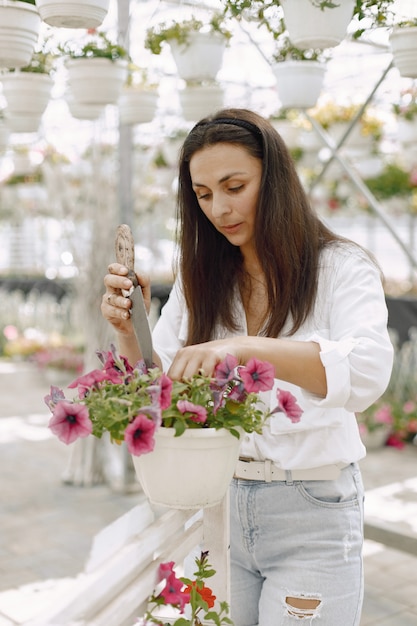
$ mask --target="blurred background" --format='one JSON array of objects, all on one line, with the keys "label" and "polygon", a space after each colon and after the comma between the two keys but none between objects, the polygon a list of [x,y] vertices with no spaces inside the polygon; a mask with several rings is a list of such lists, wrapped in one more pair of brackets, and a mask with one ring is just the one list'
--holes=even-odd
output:
[{"label": "blurred background", "polygon": [[[103,276],[114,255],[114,236],[118,223],[130,224],[136,241],[136,267],[150,274],[153,286],[152,324],[170,291],[175,250],[175,197],[177,157],[182,138],[199,118],[225,105],[252,108],[272,120],[290,147],[301,178],[317,212],[332,228],[364,245],[374,253],[384,273],[391,328],[398,353],[392,384],[385,397],[362,418],[364,435],[379,426],[378,410],[388,402],[391,428],[385,439],[398,446],[413,441],[417,426],[417,417],[414,369],[416,347],[412,329],[416,322],[417,106],[417,51],[412,48],[410,69],[394,59],[393,31],[416,31],[417,3],[407,0],[352,1],[340,41],[320,39],[297,40],[282,19],[286,3],[231,1],[104,0],[102,16],[88,29],[63,18],[40,20],[29,61],[12,62],[0,41],[0,259],[0,354],[5,363],[29,363],[49,383],[65,385],[86,368],[96,367],[95,349],[107,348],[111,339],[99,313]],[[201,60],[187,47],[185,56],[195,61],[193,69],[184,72],[166,31],[185,20],[191,33],[212,29],[214,17],[219,30],[227,31],[226,43],[212,72],[203,68],[203,61],[213,60],[217,53],[205,51]],[[109,53],[126,59],[116,95],[103,96],[114,60],[103,70],[97,66],[81,86],[93,86],[93,96],[82,96],[72,64]],[[287,61],[307,65],[307,78],[296,78],[302,94],[289,92],[289,80],[280,72]],[[43,104],[37,103],[39,85],[34,83],[16,94],[13,89],[23,77],[46,77]],[[45,1],[8,3],[30,7],[31,12],[45,11]],[[334,10],[324,6],[322,12],[328,21]],[[319,86],[311,84],[316,70],[319,75]],[[353,13],[362,4],[369,12]],[[312,28],[312,20],[297,18]],[[295,64],[288,74],[296,77]]]}]

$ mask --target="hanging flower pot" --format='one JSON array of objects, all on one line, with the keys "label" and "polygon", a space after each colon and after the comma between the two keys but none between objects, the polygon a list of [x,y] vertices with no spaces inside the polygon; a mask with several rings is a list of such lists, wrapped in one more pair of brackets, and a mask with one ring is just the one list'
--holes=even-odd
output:
[{"label": "hanging flower pot", "polygon": [[326,65],[318,61],[307,60],[309,61],[290,60],[276,63],[272,68],[277,84],[277,89],[282,108],[294,108],[307,109],[313,107],[316,103],[321,91],[323,85],[326,69]]},{"label": "hanging flower pot", "polygon": [[152,453],[132,457],[138,479],[146,495],[151,503],[179,509],[198,509],[218,504],[225,496],[233,475],[238,458],[240,441],[225,429],[189,429],[179,437],[175,437],[175,430],[171,428],[160,428],[155,435],[155,446]]},{"label": "hanging flower pot", "polygon": [[73,98],[71,94],[67,94],[66,98],[66,102],[71,116],[77,119],[82,120],[94,121],[98,119],[102,113],[104,109],[104,105],[88,104],[84,104],[76,102]]},{"label": "hanging flower pot", "polygon": [[0,7],[0,67],[7,68],[17,68],[25,66],[30,62],[34,49],[39,37],[41,22],[41,18],[35,5],[30,3],[16,0],[2,0]]},{"label": "hanging flower pot", "polygon": [[184,119],[188,121],[196,121],[203,117],[215,112],[223,107],[224,91],[222,87],[218,85],[188,85],[179,91],[180,103]]},{"label": "hanging flower pot", "polygon": [[42,116],[49,102],[53,84],[53,80],[48,74],[16,71],[6,74],[1,77],[1,81],[5,98],[7,102],[6,114],[8,126],[12,132],[37,132]]},{"label": "hanging flower pot", "polygon": [[186,81],[195,81],[214,80],[216,77],[222,65],[224,52],[226,47],[227,40],[219,34],[213,33],[195,32],[190,34],[187,44],[180,44],[174,40],[169,42],[179,76]]},{"label": "hanging flower pot", "polygon": [[159,95],[157,90],[149,90],[132,87],[125,87],[122,91],[118,104],[119,108],[120,120],[121,124],[131,125],[151,122],[155,115],[158,103]]},{"label": "hanging flower pot", "polygon": [[107,15],[109,8],[110,0],[36,0],[36,4],[38,8],[42,20],[50,26],[68,28],[83,28],[85,29],[96,28],[101,25]]},{"label": "hanging flower pot", "polygon": [[348,26],[352,18],[356,0],[337,0],[332,8],[322,8],[310,0],[280,0],[284,18],[285,25],[288,31],[290,40],[294,46],[302,49],[313,48],[327,48],[337,46],[345,37]]},{"label": "hanging flower pot", "polygon": [[3,154],[6,150],[8,148],[10,135],[10,130],[4,120],[0,118],[0,154]]},{"label": "hanging flower pot", "polygon": [[121,93],[123,85],[126,82],[128,62],[124,59],[119,59],[113,60],[102,57],[94,57],[90,58],[71,58],[67,60],[68,82],[68,86],[74,100],[81,104],[90,104],[99,105],[116,104]]},{"label": "hanging flower pot", "polygon": [[413,78],[417,78],[417,65],[416,61],[417,57],[417,27],[409,26],[411,27],[394,27],[390,35],[389,40],[394,63],[402,77]]}]

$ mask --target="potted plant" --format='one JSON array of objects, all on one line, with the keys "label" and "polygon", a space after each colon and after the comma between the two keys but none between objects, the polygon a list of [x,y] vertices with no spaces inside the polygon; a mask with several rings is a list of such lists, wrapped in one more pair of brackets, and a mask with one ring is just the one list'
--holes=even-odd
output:
[{"label": "potted plant", "polygon": [[270,32],[276,41],[286,32],[294,46],[300,49],[318,48],[322,49],[338,45],[345,36],[350,22],[355,19],[357,28],[353,33],[353,38],[359,38],[364,31],[385,25],[389,21],[394,0],[297,0],[254,0],[250,3],[246,0],[226,0],[224,13],[238,19],[247,17],[250,6],[250,18],[256,21]]},{"label": "potted plant", "polygon": [[36,0],[36,5],[42,20],[50,26],[66,28],[96,28],[101,25],[109,10],[110,0]]},{"label": "potted plant", "polygon": [[398,123],[398,133],[397,135],[400,142],[404,144],[414,144],[417,140],[417,88],[413,86],[401,91],[399,100],[393,104],[393,109],[392,109]]},{"label": "potted plant", "polygon": [[402,77],[417,79],[417,65],[416,61],[417,53],[417,19],[396,21],[389,36],[389,41],[394,63]]},{"label": "potted plant", "polygon": [[157,109],[159,96],[157,83],[154,83],[149,79],[147,70],[138,66],[131,64],[129,67],[128,78],[122,90],[118,103],[120,120],[121,124],[131,125],[151,122],[155,115]]},{"label": "potted plant", "polygon": [[287,35],[283,35],[278,41],[276,50],[273,56],[272,70],[276,78],[278,95],[283,109],[308,109],[315,105],[322,89],[326,69],[325,56],[321,50],[317,49],[302,50],[292,45]]},{"label": "potted plant", "polygon": [[45,401],[53,413],[49,427],[67,445],[80,437],[92,435],[101,438],[105,432],[109,433],[112,441],[119,443],[124,440],[133,460],[139,480],[145,493],[152,503],[178,508],[201,508],[219,503],[224,496],[233,475],[239,452],[239,437],[242,432],[261,432],[265,419],[273,413],[282,412],[294,423],[299,422],[302,410],[289,392],[277,390],[277,407],[270,412],[261,403],[258,392],[273,389],[274,371],[271,364],[252,359],[244,366],[238,366],[237,359],[229,355],[217,367],[213,378],[199,374],[186,381],[174,381],[155,367],[147,368],[142,360],[133,367],[112,348],[109,352],[98,352],[103,367],[88,373],[67,386],[78,389],[78,398],[67,400],[62,390],[53,386]]},{"label": "potted plant", "polygon": [[181,21],[173,21],[169,23],[162,23],[147,29],[144,46],[156,55],[161,54],[165,43],[169,44],[180,78],[186,81],[195,81],[214,80],[222,65],[224,51],[232,35],[225,25],[223,18],[220,13],[214,13],[207,24],[194,17]]},{"label": "potted plant", "polygon": [[68,76],[68,88],[74,100],[81,104],[103,105],[116,104],[121,93],[122,88],[127,79],[128,65],[130,60],[128,51],[118,43],[113,43],[104,32],[91,29],[87,31],[86,36],[78,40],[72,40],[60,48],[62,52],[67,58],[66,65]]},{"label": "potted plant", "polygon": [[229,625],[234,626],[229,616],[229,604],[225,601],[216,602],[217,599],[211,588],[206,585],[206,579],[215,576],[216,572],[208,561],[209,551],[203,551],[195,560],[196,570],[193,574],[193,579],[185,577],[177,577],[175,570],[175,561],[160,563],[156,578],[156,587],[147,602],[145,615],[137,620],[136,625],[141,626],[156,624],[160,625],[164,622],[159,613],[169,606],[173,612],[173,617],[169,622],[174,626],[199,626],[212,623],[218,626]]},{"label": "potted plant", "polygon": [[[351,103],[342,104],[331,99],[326,99],[310,111],[311,117],[318,121],[324,130],[328,131],[336,143],[338,144],[347,131],[351,123],[357,116],[361,108],[361,104]],[[362,114],[357,122],[350,131],[343,146],[353,152],[362,152],[365,150],[371,153],[375,153],[378,144],[382,137],[383,123],[376,112],[367,107]]]},{"label": "potted plant", "polygon": [[26,66],[30,61],[39,37],[41,23],[41,19],[38,11],[35,5],[35,0],[2,0],[0,7],[0,67],[5,68],[15,68]]},{"label": "potted plant", "polygon": [[203,117],[215,112],[223,107],[224,99],[224,90],[222,86],[215,81],[187,81],[185,85],[179,89],[179,96],[181,109],[183,118],[187,121],[195,122]]},{"label": "potted plant", "polygon": [[18,69],[13,69],[1,76],[3,91],[7,104],[6,114],[8,126],[12,132],[36,132],[38,128],[49,101],[53,84],[53,73],[55,69],[55,61],[58,53],[52,50],[50,41],[48,37],[33,54],[29,64]]}]

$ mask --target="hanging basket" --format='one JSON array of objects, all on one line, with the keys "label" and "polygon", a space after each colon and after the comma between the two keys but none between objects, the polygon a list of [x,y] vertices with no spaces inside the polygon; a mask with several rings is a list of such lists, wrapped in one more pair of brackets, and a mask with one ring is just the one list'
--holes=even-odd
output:
[{"label": "hanging basket", "polygon": [[118,102],[120,119],[121,124],[132,125],[151,122],[155,115],[158,103],[159,95],[157,90],[144,90],[132,88],[124,88]]},{"label": "hanging basket", "polygon": [[17,133],[28,133],[37,132],[43,115],[50,100],[51,92],[53,85],[53,79],[47,74],[15,71],[1,76],[1,81],[5,98],[7,102],[6,116],[8,125],[11,131]]},{"label": "hanging basket", "polygon": [[155,435],[155,448],[151,453],[132,457],[138,479],[145,494],[151,503],[177,509],[197,509],[213,506],[220,503],[226,494],[233,475],[238,458],[240,441],[224,429],[217,430],[213,428],[186,430],[180,437],[174,437],[175,429],[160,427]]},{"label": "hanging basket", "polygon": [[127,77],[127,72],[128,64],[126,60],[118,59],[114,61],[106,58],[93,57],[95,58],[72,58],[67,61],[68,81],[69,90],[75,102],[82,104],[90,104],[101,105],[116,104],[120,96],[122,89]]},{"label": "hanging basket", "polygon": [[9,69],[23,67],[29,64],[39,37],[41,22],[41,18],[35,5],[19,1],[3,0],[0,4],[0,67]]},{"label": "hanging basket", "polygon": [[336,47],[346,36],[347,29],[353,15],[355,0],[338,0],[333,8],[322,9],[310,0],[281,0],[281,5],[284,17],[284,21],[291,41],[294,46],[301,49]]},{"label": "hanging basket", "polygon": [[413,78],[417,78],[417,27],[400,27],[392,29],[389,39],[394,64],[402,77]]},{"label": "hanging basket", "polygon": [[223,107],[224,95],[224,91],[222,87],[218,85],[195,85],[191,86],[187,86],[179,92],[180,103],[183,116],[186,121],[198,121],[199,119],[215,112]]},{"label": "hanging basket", "polygon": [[294,108],[307,109],[315,106],[321,91],[323,85],[326,68],[324,64],[317,61],[294,61],[277,62],[272,68],[274,74],[277,82],[277,89],[282,108]]},{"label": "hanging basket", "polygon": [[70,113],[73,118],[81,120],[93,121],[97,120],[101,115],[104,109],[103,105],[88,104],[84,104],[75,102],[72,97],[70,93],[66,97],[66,102]]},{"label": "hanging basket", "polygon": [[210,33],[194,32],[189,35],[189,41],[186,45],[180,44],[175,40],[170,40],[169,43],[174,60],[177,67],[178,74],[184,81],[195,81],[214,80],[222,65],[227,40],[219,34],[215,33]]},{"label": "hanging basket", "polygon": [[68,28],[81,28],[85,29],[96,28],[100,26],[107,15],[109,8],[110,0],[36,0],[36,4],[38,8],[42,20],[50,26]]}]

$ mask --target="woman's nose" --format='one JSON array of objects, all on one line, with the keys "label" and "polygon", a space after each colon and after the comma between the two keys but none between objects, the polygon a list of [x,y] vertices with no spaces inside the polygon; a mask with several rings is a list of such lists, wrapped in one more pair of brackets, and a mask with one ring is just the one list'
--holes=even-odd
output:
[{"label": "woman's nose", "polygon": [[228,204],[227,199],[223,194],[213,194],[212,203],[212,213],[213,217],[220,217],[225,214],[230,212],[230,208]]}]

